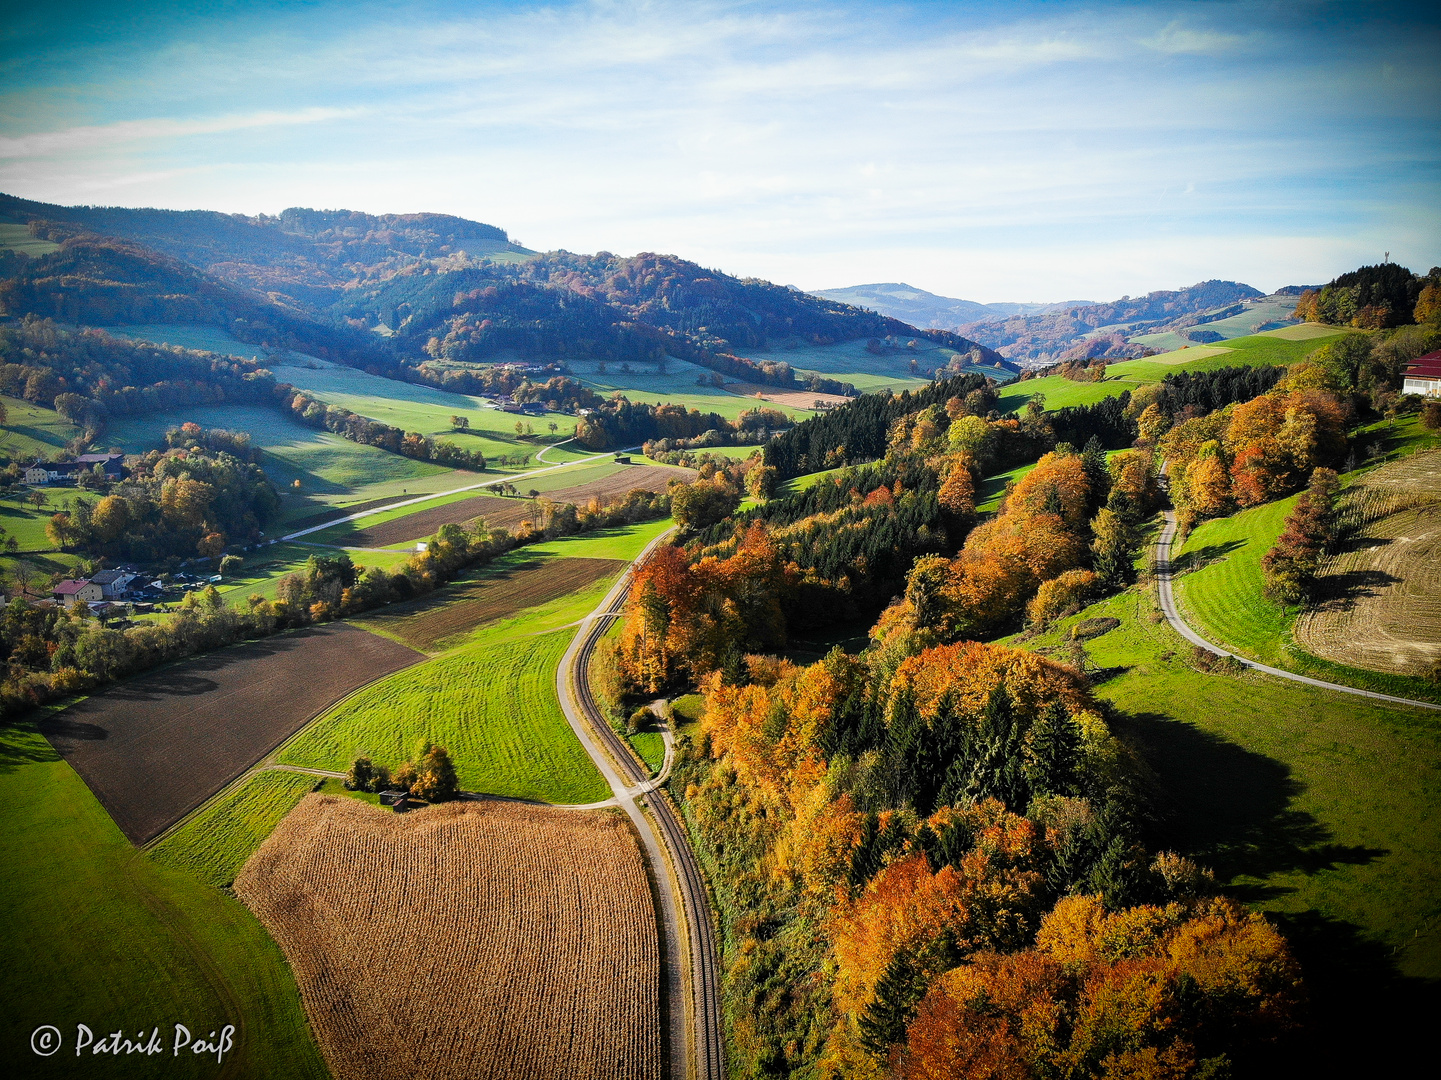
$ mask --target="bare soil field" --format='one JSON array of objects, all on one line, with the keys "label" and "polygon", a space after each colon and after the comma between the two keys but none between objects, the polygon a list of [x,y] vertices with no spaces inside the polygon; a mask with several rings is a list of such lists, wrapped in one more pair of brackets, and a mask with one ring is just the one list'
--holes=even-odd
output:
[{"label": "bare soil field", "polygon": [[365,622],[398,637],[417,650],[430,651],[442,640],[577,590],[626,566],[625,560],[578,558],[543,559],[534,558],[503,572],[490,574],[474,582],[455,585],[419,600],[393,605],[365,618]]},{"label": "bare soil field", "polygon": [[816,401],[821,401],[830,406],[845,404],[853,399],[844,396],[807,390],[791,391],[784,391],[764,385],[737,382],[725,384],[724,390],[746,397],[757,398],[794,408],[805,409],[813,409]]},{"label": "bare soil field", "polygon": [[[535,515],[535,509],[528,499],[482,495],[423,510],[347,534],[343,543],[366,547],[382,547],[400,544],[433,535],[443,525],[464,523],[483,517],[490,527],[512,529]],[[672,479],[692,480],[696,474],[692,470],[659,466],[636,465],[589,483],[548,492],[543,496],[554,502],[582,505],[595,498],[607,503],[638,489],[662,493]]]},{"label": "bare soil field", "polygon": [[55,748],[78,772],[127,837],[137,845],[148,841],[215,794],[323,710],[357,687],[423,659],[423,655],[391,640],[339,622],[219,650],[136,677],[97,694],[43,721],[40,728]]},{"label": "bare soil field", "polygon": [[1415,454],[1377,470],[1345,495],[1341,515],[1343,538],[1339,551],[1324,562],[1319,577],[1323,600],[1297,620],[1294,637],[1302,647],[1322,658],[1385,672],[1420,675],[1441,659],[1441,453]]},{"label": "bare soil field", "polygon": [[353,799],[318,794],[307,796],[259,848],[234,881],[235,892],[265,925],[291,964],[312,1029],[336,1080],[389,1077],[554,1080],[651,1080],[661,1075],[660,975],[656,918],[643,862],[627,821],[616,813],[564,811],[502,802],[452,803],[399,815]]}]

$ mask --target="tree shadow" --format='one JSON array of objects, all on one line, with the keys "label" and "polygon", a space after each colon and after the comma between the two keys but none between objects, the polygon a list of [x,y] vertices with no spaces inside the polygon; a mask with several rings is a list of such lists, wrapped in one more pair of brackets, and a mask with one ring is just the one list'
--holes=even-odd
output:
[{"label": "tree shadow", "polygon": [[[1194,855],[1213,868],[1222,882],[1241,877],[1264,879],[1283,870],[1310,874],[1342,864],[1365,864],[1388,852],[1384,849],[1335,844],[1326,826],[1291,804],[1303,788],[1285,765],[1190,724],[1159,713],[1142,713],[1116,717],[1116,732],[1139,749],[1154,774],[1157,840],[1163,845]],[[1262,886],[1251,901],[1276,892]]]},{"label": "tree shadow", "polygon": [[1172,572],[1178,574],[1195,570],[1220,559],[1246,544],[1241,540],[1231,540],[1223,543],[1206,545],[1178,556],[1173,555],[1171,562]]},{"label": "tree shadow", "polygon": [[47,763],[60,760],[60,754],[46,741],[37,735],[32,725],[26,722],[0,726],[0,773],[8,773],[23,765]]},{"label": "tree shadow", "polygon": [[1371,569],[1350,571],[1334,575],[1327,575],[1318,579],[1318,583],[1324,591],[1316,606],[1322,610],[1348,607],[1360,598],[1374,596],[1387,587],[1399,583],[1400,579],[1384,571]]}]

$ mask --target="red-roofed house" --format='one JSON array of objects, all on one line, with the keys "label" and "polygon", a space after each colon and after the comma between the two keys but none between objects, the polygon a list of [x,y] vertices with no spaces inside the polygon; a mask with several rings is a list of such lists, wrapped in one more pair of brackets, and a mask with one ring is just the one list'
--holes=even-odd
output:
[{"label": "red-roofed house", "polygon": [[103,591],[100,585],[89,580],[63,580],[52,589],[52,595],[69,609],[77,604],[103,600]]},{"label": "red-roofed house", "polygon": [[1416,394],[1428,397],[1441,397],[1441,349],[1419,357],[1407,366],[1404,375],[1402,393],[1407,394]]}]

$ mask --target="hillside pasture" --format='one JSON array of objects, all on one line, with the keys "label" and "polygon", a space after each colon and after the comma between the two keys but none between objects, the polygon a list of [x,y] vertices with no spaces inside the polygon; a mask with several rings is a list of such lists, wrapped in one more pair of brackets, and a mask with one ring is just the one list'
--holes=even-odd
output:
[{"label": "hillside pasture", "polygon": [[335,1080],[384,1076],[459,1078],[565,1077],[569,1080],[658,1080],[661,1074],[660,976],[657,925],[646,871],[627,821],[615,813],[584,813],[492,803],[453,803],[399,815],[348,798],[311,794],[283,821],[236,878],[235,889],[280,945],[296,975],[308,1018]]},{"label": "hillside pasture", "polygon": [[1423,675],[1441,660],[1441,451],[1411,455],[1367,475],[1361,483],[1346,493],[1340,514],[1346,536],[1338,552],[1326,559],[1317,578],[1322,601],[1299,616],[1295,628],[1296,640],[1315,655],[1344,664],[1400,674]]},{"label": "hillside pasture", "polygon": [[6,411],[6,422],[0,429],[0,453],[12,460],[27,464],[38,456],[48,460],[65,453],[67,445],[84,432],[54,411],[16,397],[0,396]]},{"label": "hillside pasture", "polygon": [[343,772],[356,757],[364,755],[393,768],[410,757],[417,740],[428,738],[449,748],[463,790],[556,803],[588,803],[606,799],[610,791],[563,717],[555,691],[555,671],[572,635],[565,629],[530,637],[502,624],[476,641],[377,681],[339,704],[293,738],[276,756],[280,763]]},{"label": "hillside pasture", "polygon": [[725,389],[736,394],[795,409],[807,410],[815,408],[816,402],[820,402],[829,407],[833,407],[846,404],[853,399],[840,395],[823,393],[806,389],[800,390],[785,390],[758,384],[739,382],[726,383]]},{"label": "hillside pasture", "polygon": [[[529,499],[500,497],[495,495],[477,495],[446,502],[374,524],[369,524],[364,520],[342,524],[312,535],[312,539],[323,543],[375,548],[397,545],[432,535],[443,525],[465,523],[483,517],[489,527],[515,529],[522,521],[534,520],[538,509]],[[638,489],[662,493],[672,479],[690,480],[696,474],[691,470],[662,466],[633,465],[620,467],[619,471],[606,471],[588,482],[546,491],[543,495],[554,502],[583,505],[593,498],[605,503]],[[526,491],[528,482],[522,481],[517,486]],[[569,476],[568,469],[552,476]]]},{"label": "hillside pasture", "polygon": [[38,238],[30,234],[28,225],[9,221],[0,222],[0,250],[8,250],[36,257],[52,253],[60,249],[60,245],[54,242]]},{"label": "hillside pasture", "polygon": [[323,709],[367,682],[415,663],[421,655],[395,642],[345,624],[331,624],[236,646],[162,667],[111,687],[45,719],[40,730],[86,782],[126,836],[135,844],[145,843],[210,798]]},{"label": "hillside pasture", "polygon": [[[0,923],[6,934],[8,977],[24,991],[7,995],[0,1031],[12,1052],[13,1077],[155,1077],[159,1072],[179,1080],[275,1076],[325,1080],[327,1069],[307,1027],[295,983],[282,954],[252,915],[232,897],[183,871],[159,864],[132,847],[83,782],[28,721],[0,726],[0,871],[17,886],[0,893]],[[150,1057],[88,1057],[78,1069],[72,1043],[78,1021],[107,1033],[118,1029],[128,1033],[178,1022],[206,1033],[230,1022],[239,1028],[233,1049],[219,1070],[213,1056],[165,1057],[163,1069]],[[43,1023],[58,1026],[66,1037],[65,1051],[44,1059],[29,1052],[30,1034]]]},{"label": "hillside pasture", "polygon": [[627,565],[624,560],[527,556],[523,549],[521,558],[475,579],[458,583],[417,600],[389,606],[367,617],[366,624],[421,651],[434,652],[446,642],[481,625],[502,619],[584,588],[601,579],[613,576]]}]

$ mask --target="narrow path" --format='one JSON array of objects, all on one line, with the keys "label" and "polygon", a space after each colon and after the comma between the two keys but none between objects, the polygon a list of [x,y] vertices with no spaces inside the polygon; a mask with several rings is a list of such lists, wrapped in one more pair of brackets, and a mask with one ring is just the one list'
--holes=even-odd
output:
[{"label": "narrow path", "polygon": [[[644,846],[656,886],[665,943],[665,988],[669,1023],[670,1067],[666,1074],[674,1079],[724,1080],[725,1068],[720,1016],[717,950],[706,885],[683,827],[665,796],[651,794],[669,775],[673,753],[668,741],[666,764],[660,776],[647,781],[648,769],[638,763],[597,706],[589,686],[588,667],[595,648],[610,622],[620,616],[630,582],[629,569],[581,626],[557,670],[557,692],[568,722],[615,794],[616,800],[635,826]],[[640,562],[655,547],[667,539],[668,532],[653,540],[635,561]]]},{"label": "narrow path", "polygon": [[634,452],[641,447],[632,447],[622,451],[611,451],[522,473],[504,476],[444,491],[429,493],[409,499],[345,516],[281,536],[277,541],[292,541],[307,535],[342,524],[451,495],[477,490],[539,475],[560,469],[613,457],[614,453]]},{"label": "narrow path", "polygon": [[1277,677],[1324,689],[1360,696],[1389,703],[1441,711],[1441,705],[1433,703],[1384,694],[1312,678],[1266,665],[1227,651],[1205,639],[1191,629],[1182,618],[1174,599],[1171,549],[1177,527],[1174,510],[1166,510],[1165,524],[1156,541],[1155,558],[1155,570],[1160,606],[1169,624],[1188,641],[1218,656],[1231,657],[1247,667]]},{"label": "narrow path", "polygon": [[552,464],[545,459],[545,454],[551,450],[558,449],[567,443],[575,441],[573,437],[571,437],[554,444],[550,444],[541,449],[536,455],[536,461],[541,463]]}]

